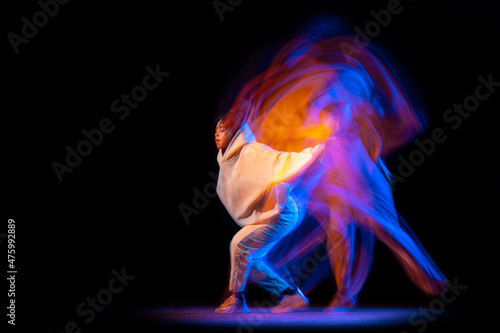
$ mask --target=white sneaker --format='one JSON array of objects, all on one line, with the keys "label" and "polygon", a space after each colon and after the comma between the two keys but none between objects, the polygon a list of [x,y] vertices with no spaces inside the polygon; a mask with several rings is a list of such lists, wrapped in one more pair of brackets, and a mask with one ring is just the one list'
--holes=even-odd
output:
[{"label": "white sneaker", "polygon": [[272,309],[272,313],[286,313],[295,311],[306,308],[310,305],[308,300],[298,288],[296,295],[285,295],[282,299],[277,306]]},{"label": "white sneaker", "polygon": [[247,305],[243,296],[242,300],[235,297],[232,295],[224,301],[220,306],[215,309],[215,313],[221,314],[226,313],[249,313],[250,311]]}]

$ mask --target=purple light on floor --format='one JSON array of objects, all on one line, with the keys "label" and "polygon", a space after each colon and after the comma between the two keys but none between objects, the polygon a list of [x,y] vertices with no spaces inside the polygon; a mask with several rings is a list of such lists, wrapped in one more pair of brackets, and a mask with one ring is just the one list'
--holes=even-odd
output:
[{"label": "purple light on floor", "polygon": [[310,308],[305,311],[281,314],[272,314],[269,308],[250,308],[252,312],[247,314],[214,314],[214,308],[208,307],[167,307],[165,308],[152,308],[142,311],[142,317],[159,323],[172,324],[183,326],[234,328],[312,328],[341,327],[360,328],[409,325],[409,317],[419,309],[412,308],[358,308],[332,312],[323,312],[323,308]]}]

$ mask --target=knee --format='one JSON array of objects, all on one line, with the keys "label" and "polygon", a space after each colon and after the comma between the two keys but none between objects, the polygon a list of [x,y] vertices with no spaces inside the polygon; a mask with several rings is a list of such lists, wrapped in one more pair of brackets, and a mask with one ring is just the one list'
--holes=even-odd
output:
[{"label": "knee", "polygon": [[241,239],[234,239],[234,237],[230,244],[230,253],[234,254],[235,255],[243,255],[247,253],[248,253],[248,248]]},{"label": "knee", "polygon": [[236,253],[236,252],[238,245],[239,242],[237,241],[233,238],[230,243],[230,252],[231,254]]},{"label": "knee", "polygon": [[250,262],[254,264],[255,264],[260,260],[259,256],[256,255],[257,249],[250,246],[243,240],[238,241],[240,242],[232,242],[231,245],[231,251],[232,255],[236,258],[241,258],[238,260],[242,260]]}]

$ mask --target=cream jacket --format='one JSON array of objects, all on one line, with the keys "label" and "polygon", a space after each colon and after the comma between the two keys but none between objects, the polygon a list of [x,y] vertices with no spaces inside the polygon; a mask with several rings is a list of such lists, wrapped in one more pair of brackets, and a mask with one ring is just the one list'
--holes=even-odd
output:
[{"label": "cream jacket", "polygon": [[299,175],[311,164],[322,149],[321,144],[298,153],[277,151],[266,145],[256,142],[253,134],[246,123],[231,140],[224,154],[220,149],[217,158],[220,168],[217,186],[217,194],[233,219],[241,227],[252,224],[259,224],[270,220],[280,212],[286,202],[291,186],[289,182]]}]

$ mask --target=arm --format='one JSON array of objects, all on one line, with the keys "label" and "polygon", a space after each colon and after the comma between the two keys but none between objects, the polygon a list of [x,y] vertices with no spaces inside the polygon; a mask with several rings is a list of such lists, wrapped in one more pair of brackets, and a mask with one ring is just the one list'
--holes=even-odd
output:
[{"label": "arm", "polygon": [[275,183],[286,180],[293,177],[306,170],[318,157],[322,156],[324,146],[323,144],[319,144],[314,147],[308,148],[300,152],[278,152],[275,161],[273,177],[273,182]]}]

